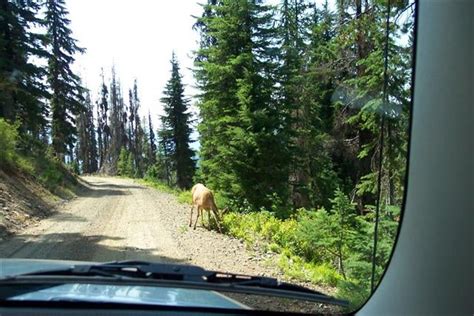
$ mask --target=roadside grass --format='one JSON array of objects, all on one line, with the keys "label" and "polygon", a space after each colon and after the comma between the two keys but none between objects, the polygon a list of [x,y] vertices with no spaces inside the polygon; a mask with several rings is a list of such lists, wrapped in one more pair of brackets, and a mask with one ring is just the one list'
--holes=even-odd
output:
[{"label": "roadside grass", "polygon": [[160,181],[148,178],[144,178],[142,179],[135,179],[137,182],[141,184],[155,189],[159,191],[171,194],[177,197],[178,202],[184,204],[191,204],[192,200],[191,192],[188,190],[180,190],[176,188],[173,188],[169,186],[165,183]]},{"label": "roadside grass", "polygon": [[178,194],[178,202],[184,204],[192,204],[192,195],[190,191],[179,191]]},{"label": "roadside grass", "polygon": [[135,180],[139,183],[155,189],[159,191],[168,193],[172,194],[176,196],[178,195],[178,190],[174,189],[170,187],[166,184],[161,182],[145,178],[141,179],[137,179]]}]

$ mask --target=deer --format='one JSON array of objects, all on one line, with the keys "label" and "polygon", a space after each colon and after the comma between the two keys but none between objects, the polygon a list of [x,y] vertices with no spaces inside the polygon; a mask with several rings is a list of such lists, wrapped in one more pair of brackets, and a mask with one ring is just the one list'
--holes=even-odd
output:
[{"label": "deer", "polygon": [[195,229],[200,215],[201,215],[201,223],[204,227],[203,220],[203,210],[206,210],[208,214],[208,229],[210,229],[210,213],[212,213],[215,220],[217,224],[219,232],[222,232],[219,222],[220,221],[219,216],[218,210],[214,200],[213,192],[202,184],[198,183],[192,187],[191,191],[192,195],[192,204],[190,212],[189,228],[192,226],[193,212],[194,206],[198,207],[197,208],[197,214],[193,229]]}]

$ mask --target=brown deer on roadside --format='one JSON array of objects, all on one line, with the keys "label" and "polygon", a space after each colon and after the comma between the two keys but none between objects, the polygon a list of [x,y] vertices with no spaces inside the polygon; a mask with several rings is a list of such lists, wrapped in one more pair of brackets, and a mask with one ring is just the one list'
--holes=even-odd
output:
[{"label": "brown deer on roadside", "polygon": [[197,206],[197,214],[196,219],[194,225],[195,230],[199,216],[201,216],[201,223],[203,226],[203,210],[206,210],[208,213],[208,229],[210,229],[210,213],[212,212],[214,218],[217,224],[219,232],[221,232],[220,222],[218,210],[214,200],[213,192],[202,184],[198,183],[192,187],[191,191],[192,195],[192,206],[190,212],[190,216],[189,227],[193,226],[192,225],[193,210],[194,206]]}]

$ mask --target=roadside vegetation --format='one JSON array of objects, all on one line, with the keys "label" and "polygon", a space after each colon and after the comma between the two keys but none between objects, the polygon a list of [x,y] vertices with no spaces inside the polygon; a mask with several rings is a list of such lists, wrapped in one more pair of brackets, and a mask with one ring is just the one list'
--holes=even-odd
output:
[{"label": "roadside vegetation", "polygon": [[[224,233],[242,240],[251,250],[257,247],[258,251],[274,253],[276,259],[270,264],[276,264],[284,275],[295,280],[336,288],[336,296],[346,299],[350,298],[352,308],[360,306],[369,295],[372,264],[372,246],[374,230],[374,214],[355,215],[356,206],[341,191],[337,191],[329,208],[311,209],[301,208],[295,211],[283,211],[276,206],[270,209],[253,210],[250,206],[237,208],[230,203],[219,192],[215,193],[216,204],[220,210],[231,207],[230,211],[225,212],[222,216],[221,223]],[[376,259],[376,275],[378,280],[384,270],[394,244],[398,227],[399,208],[395,207],[384,210],[379,222],[380,235],[379,240],[379,249]],[[191,192],[169,187],[165,184],[149,178],[138,181],[161,191],[175,195],[180,203],[189,205],[192,200]],[[206,226],[208,217],[204,217]],[[213,222],[210,226],[216,229]]]},{"label": "roadside vegetation", "polygon": [[25,136],[21,137],[17,131],[17,126],[7,123],[4,119],[0,118],[0,170],[9,173],[17,173],[28,176],[52,193],[63,198],[69,198],[73,196],[78,184],[77,178],[73,175],[74,169],[73,165],[66,166],[61,160],[54,156],[51,148],[41,143],[32,143],[34,140]]}]

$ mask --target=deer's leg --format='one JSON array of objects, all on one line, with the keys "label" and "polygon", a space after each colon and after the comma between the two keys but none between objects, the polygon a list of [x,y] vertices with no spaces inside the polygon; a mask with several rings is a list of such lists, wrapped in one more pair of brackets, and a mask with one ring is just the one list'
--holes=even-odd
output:
[{"label": "deer's leg", "polygon": [[198,204],[197,209],[197,215],[194,225],[194,229],[196,229],[197,223],[201,212],[201,208]]},{"label": "deer's leg", "polygon": [[193,203],[190,211],[189,228],[190,227],[192,226],[192,218],[194,205]]},{"label": "deer's leg", "polygon": [[211,214],[210,216],[211,210],[209,210],[207,211],[208,217],[208,230],[212,229],[211,228]]},{"label": "deer's leg", "polygon": [[212,211],[212,213],[217,225],[219,233],[222,233],[221,227],[219,221],[218,217],[217,216],[214,211],[213,213]]}]

